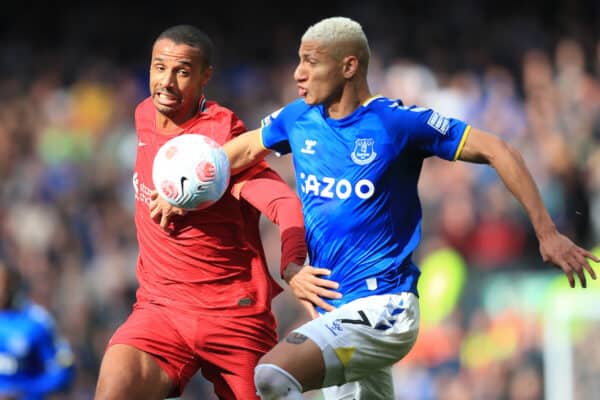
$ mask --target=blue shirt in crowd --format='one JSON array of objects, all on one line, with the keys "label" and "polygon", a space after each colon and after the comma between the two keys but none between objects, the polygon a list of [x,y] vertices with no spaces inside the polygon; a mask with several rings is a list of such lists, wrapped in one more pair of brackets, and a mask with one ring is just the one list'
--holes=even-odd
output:
[{"label": "blue shirt in crowd", "polygon": [[40,306],[30,302],[24,302],[17,307],[8,309],[0,310],[0,396],[5,395],[16,396],[15,398],[26,400],[39,400],[44,399],[46,395],[66,388],[72,381],[74,376],[73,355],[69,345],[57,336],[53,320],[47,311]]}]

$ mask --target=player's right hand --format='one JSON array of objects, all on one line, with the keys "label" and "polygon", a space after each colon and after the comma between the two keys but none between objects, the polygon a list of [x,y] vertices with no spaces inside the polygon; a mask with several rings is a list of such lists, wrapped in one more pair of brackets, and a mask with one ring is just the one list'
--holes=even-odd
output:
[{"label": "player's right hand", "polygon": [[151,193],[150,211],[150,215],[154,222],[159,223],[161,228],[166,231],[167,231],[172,218],[175,215],[183,216],[188,212],[184,209],[180,208],[174,206],[169,203],[159,195],[156,190]]},{"label": "player's right hand", "polygon": [[307,301],[327,311],[333,311],[335,308],[323,300],[323,298],[338,299],[342,297],[341,293],[334,291],[340,286],[337,282],[322,278],[321,276],[330,275],[331,271],[324,268],[317,268],[306,265],[299,265],[291,263],[285,269],[283,273],[283,277],[290,287],[295,297],[301,300]]},{"label": "player's right hand", "polygon": [[562,269],[567,277],[570,287],[575,289],[576,283],[576,277],[578,277],[582,288],[587,288],[586,270],[592,279],[596,280],[596,274],[592,266],[588,263],[588,259],[593,261],[599,263],[600,259],[589,251],[576,245],[568,238],[554,229],[545,234],[540,236],[540,252],[544,261],[552,264]]}]

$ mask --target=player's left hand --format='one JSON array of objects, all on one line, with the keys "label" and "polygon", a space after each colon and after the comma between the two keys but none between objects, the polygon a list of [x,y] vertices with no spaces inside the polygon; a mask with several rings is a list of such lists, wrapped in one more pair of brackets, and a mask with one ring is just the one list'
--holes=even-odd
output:
[{"label": "player's left hand", "polygon": [[161,228],[166,231],[168,231],[169,224],[173,216],[177,215],[182,216],[186,214],[187,210],[173,206],[160,196],[156,190],[151,193],[151,201],[149,207],[150,211],[150,215],[154,222],[159,223]]},{"label": "player's left hand", "polygon": [[[341,293],[334,291],[339,288],[339,283],[320,277],[330,275],[331,271],[324,268],[318,268],[306,265],[298,265],[291,262],[285,269],[283,273],[283,278],[289,285],[295,297],[308,302],[327,311],[333,311],[335,308],[323,300],[323,298],[338,299],[342,297]],[[309,312],[312,316],[315,314]]]},{"label": "player's left hand", "polygon": [[596,274],[594,270],[588,263],[588,259],[592,260],[598,263],[600,260],[590,252],[576,245],[568,238],[555,230],[540,237],[540,252],[544,261],[555,265],[562,269],[569,281],[570,287],[574,288],[576,284],[575,275],[577,275],[583,288],[587,288],[587,282],[585,272],[586,270],[592,279],[596,280]]}]

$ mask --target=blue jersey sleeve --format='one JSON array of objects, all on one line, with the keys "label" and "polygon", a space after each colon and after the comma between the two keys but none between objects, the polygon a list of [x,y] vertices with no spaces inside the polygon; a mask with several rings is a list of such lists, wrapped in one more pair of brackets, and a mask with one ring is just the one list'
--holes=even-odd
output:
[{"label": "blue jersey sleeve", "polygon": [[268,149],[275,151],[281,154],[287,154],[291,152],[291,148],[289,142],[288,132],[291,132],[291,128],[295,123],[300,115],[306,111],[309,107],[302,99],[298,99],[264,118],[261,122],[261,131],[263,146]]},{"label": "blue jersey sleeve", "polygon": [[447,160],[456,160],[459,156],[470,130],[470,126],[464,122],[457,119],[446,117],[431,109],[416,107],[404,107],[400,106],[399,109],[404,111],[402,120],[402,124],[408,131],[408,145],[414,148],[418,148],[427,155],[434,155]]}]

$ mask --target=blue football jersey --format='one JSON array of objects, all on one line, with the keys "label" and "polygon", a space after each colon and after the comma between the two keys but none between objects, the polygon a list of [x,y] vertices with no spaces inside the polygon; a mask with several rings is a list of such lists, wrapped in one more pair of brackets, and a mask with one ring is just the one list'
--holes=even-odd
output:
[{"label": "blue football jersey", "polygon": [[459,120],[445,117],[430,109],[403,106],[401,101],[377,96],[367,101],[351,114],[341,119],[329,118],[323,105],[309,106],[300,98],[262,120],[262,140],[265,147],[281,154],[292,152],[298,191],[302,203],[311,266],[332,269],[329,279],[339,282],[343,299],[327,301],[336,307],[358,298],[371,295],[407,291],[417,294],[418,267],[410,259],[420,240],[421,210],[417,187],[423,160],[430,156],[437,156],[447,160],[456,160],[471,127]]},{"label": "blue football jersey", "polygon": [[66,388],[72,381],[74,376],[73,357],[70,346],[56,335],[54,322],[49,314],[41,307],[33,303],[24,303],[14,309],[0,310],[0,395],[18,395],[18,399],[29,400],[42,400],[50,393]]}]

